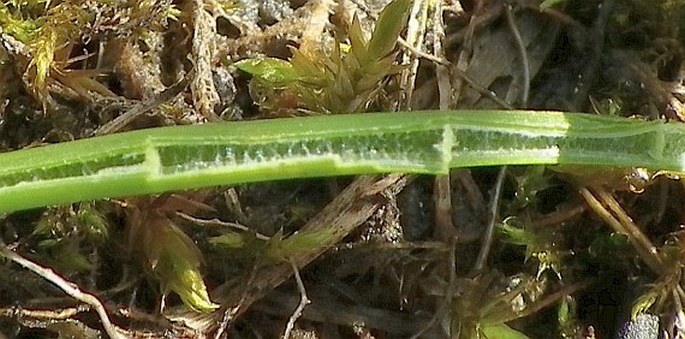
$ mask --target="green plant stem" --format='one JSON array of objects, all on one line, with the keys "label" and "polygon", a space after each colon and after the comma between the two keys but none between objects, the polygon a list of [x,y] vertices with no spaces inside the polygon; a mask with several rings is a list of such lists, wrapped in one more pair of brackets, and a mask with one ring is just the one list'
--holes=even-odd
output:
[{"label": "green plant stem", "polygon": [[323,116],[155,128],[86,139],[0,154],[0,212],[9,212],[50,205],[97,199],[139,195],[212,186],[285,179],[360,174],[399,172],[446,174],[450,168],[479,166],[551,164],[638,167],[679,172],[685,171],[685,125],[660,121],[647,121],[574,113],[487,110],[483,111],[426,111]]}]

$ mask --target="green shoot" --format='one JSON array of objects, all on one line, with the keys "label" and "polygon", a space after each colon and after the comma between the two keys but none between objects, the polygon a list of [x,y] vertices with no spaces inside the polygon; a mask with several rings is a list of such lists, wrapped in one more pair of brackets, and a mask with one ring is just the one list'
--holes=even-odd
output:
[{"label": "green shoot", "polygon": [[[303,51],[292,49],[293,56],[289,62],[272,58],[248,59],[236,63],[236,67],[255,76],[251,85],[253,96],[257,96],[256,100],[265,111],[277,111],[289,108],[324,113],[347,113],[364,111],[375,99],[385,78],[389,75],[396,73],[400,68],[395,65],[395,56],[392,51],[408,17],[411,1],[405,0],[395,0],[381,12],[371,39],[366,39],[359,20],[355,17],[347,32],[350,43],[349,52],[343,53],[338,40],[330,52],[319,50]],[[297,103],[289,105],[285,103],[287,96],[297,96]]]}]

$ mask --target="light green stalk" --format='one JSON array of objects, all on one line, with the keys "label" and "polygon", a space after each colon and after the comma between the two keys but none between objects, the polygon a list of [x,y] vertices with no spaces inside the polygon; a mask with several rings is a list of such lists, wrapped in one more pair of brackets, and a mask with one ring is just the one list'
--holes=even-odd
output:
[{"label": "light green stalk", "polygon": [[427,111],[324,116],[155,128],[81,140],[0,154],[0,212],[9,212],[43,206],[106,198],[130,196],[220,185],[229,185],[283,179],[394,172],[445,174],[450,168],[475,166],[552,164],[627,167],[641,167],[685,173],[685,125],[574,113],[487,110],[483,111]]}]

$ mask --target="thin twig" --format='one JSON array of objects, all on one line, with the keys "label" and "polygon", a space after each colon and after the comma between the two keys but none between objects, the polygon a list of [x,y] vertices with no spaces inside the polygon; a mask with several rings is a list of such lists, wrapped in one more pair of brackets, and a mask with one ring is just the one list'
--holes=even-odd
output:
[{"label": "thin twig", "polygon": [[453,67],[449,70],[457,75],[468,84],[471,88],[475,90],[480,94],[486,97],[494,102],[501,107],[509,110],[514,109],[511,105],[502,99],[498,97],[495,92],[479,84],[474,80],[467,75],[465,71],[462,70],[457,67]]},{"label": "thin twig", "polygon": [[500,170],[492,193],[490,204],[490,214],[488,224],[483,236],[482,245],[476,262],[473,271],[475,272],[479,272],[483,270],[486,264],[489,253],[491,248],[494,235],[495,225],[498,219],[500,198],[504,181],[506,175],[507,167],[503,166]]},{"label": "thin twig", "polygon": [[532,220],[531,227],[533,229],[538,229],[546,227],[554,227],[563,223],[564,223],[573,218],[579,217],[581,215],[587,210],[587,206],[581,203],[575,206],[551,212],[543,216],[536,220]]},{"label": "thin twig", "polygon": [[594,212],[601,218],[615,231],[621,234],[627,235],[628,239],[631,243],[642,259],[650,268],[653,271],[658,274],[664,273],[664,267],[660,260],[642,246],[636,239],[636,238],[630,235],[631,233],[625,229],[624,225],[611,214],[594,195],[594,194],[584,187],[580,189],[580,193]]},{"label": "thin twig", "polygon": [[661,257],[659,256],[657,248],[653,244],[647,237],[625,212],[625,211],[611,194],[602,188],[597,188],[593,187],[593,190],[598,194],[600,199],[618,219],[627,231],[629,236],[634,237],[638,244],[642,247],[644,251],[648,252],[655,262],[658,262],[661,267],[665,267]]},{"label": "thin twig", "polygon": [[296,321],[301,317],[303,311],[306,306],[310,301],[307,295],[305,287],[300,275],[299,270],[295,262],[291,260],[289,263],[291,264],[294,274],[295,279],[301,296],[300,301],[297,307],[289,318],[286,328],[283,335],[283,338],[286,339],[290,338],[293,329]]},{"label": "thin twig", "polygon": [[[407,45],[412,46],[415,50],[423,51],[424,43],[423,44],[428,18],[428,8],[430,4],[420,1],[413,3],[407,25],[406,34],[406,41]],[[402,88],[403,102],[400,103],[401,107],[408,109],[411,107],[411,99],[413,95],[416,83],[416,77],[420,60],[414,56],[409,54],[402,55],[402,63],[409,66],[403,69],[400,78],[400,87]]]},{"label": "thin twig", "polygon": [[235,315],[236,307],[228,307],[224,312],[222,318],[220,322],[217,330],[214,335],[214,339],[218,339],[227,337],[226,331],[231,320],[232,319],[233,319]]},{"label": "thin twig", "polygon": [[500,319],[504,322],[508,322],[513,320],[527,317],[536,314],[545,308],[556,303],[564,296],[571,295],[590,286],[593,282],[589,281],[585,281],[583,282],[577,282],[573,284],[564,286],[563,288],[551,294],[546,296],[542,299],[533,303],[532,305],[519,312],[515,313],[515,315],[508,319]]},{"label": "thin twig", "polygon": [[448,66],[452,64],[449,61],[445,59],[429,53],[422,51],[409,44],[406,40],[400,37],[397,42],[404,48],[405,48],[413,54],[414,54],[418,57],[422,58],[440,65]]},{"label": "thin twig", "polygon": [[[467,83],[469,86],[480,94],[490,99],[502,108],[513,109],[513,107],[503,100],[498,97],[494,92],[479,84],[471,78],[462,70],[457,67],[453,67],[453,65],[450,61],[436,53],[436,54],[427,53],[413,46],[403,38],[399,37],[398,42],[399,44],[413,54],[419,57],[435,63],[437,67],[443,66],[449,68],[449,72],[452,72]],[[434,49],[441,49],[441,44],[438,40],[440,39],[439,32],[435,32],[435,36]],[[441,6],[437,6],[434,10],[438,10]]]},{"label": "thin twig", "polygon": [[[450,79],[448,65],[436,64],[436,75],[438,87],[439,99],[439,110],[446,110],[452,107],[452,94],[453,92]],[[442,43],[445,36],[442,2],[438,1],[434,4],[432,21],[433,21],[432,29],[434,38],[433,39],[433,54],[438,58],[444,58],[444,53]]]},{"label": "thin twig", "polygon": [[439,241],[447,241],[458,234],[454,225],[452,217],[453,213],[451,194],[451,184],[449,175],[439,175],[434,178],[433,193],[434,216],[435,222],[435,226],[433,234],[434,238]]},{"label": "thin twig", "polygon": [[[434,194],[436,229],[442,235],[441,239],[447,239],[452,237],[456,232],[452,220],[451,182],[449,175],[435,176]],[[448,66],[436,62],[436,75],[439,97],[439,110],[448,110],[452,104],[452,88],[449,73]],[[445,36],[441,2],[439,1],[434,4],[433,12],[433,33],[434,37],[433,46],[433,53],[436,58],[444,59],[444,53],[442,47],[442,40]]]},{"label": "thin twig", "polygon": [[231,187],[226,190],[223,195],[225,202],[226,207],[236,216],[236,221],[240,223],[246,223],[248,218],[243,209],[237,192],[235,187]]},{"label": "thin twig", "polygon": [[10,260],[36,274],[55,285],[62,290],[68,295],[77,300],[91,306],[97,313],[106,332],[111,338],[122,339],[126,338],[124,330],[119,328],[111,322],[105,308],[98,298],[91,294],[83,292],[78,288],[76,284],[70,282],[61,277],[52,270],[41,266],[23,257],[9,249],[6,245],[0,243],[0,255]]},{"label": "thin twig", "polygon": [[103,125],[93,132],[93,136],[110,134],[120,130],[138,117],[159,106],[164,103],[173,99],[186,89],[189,83],[191,78],[194,77],[195,72],[191,69],[183,79],[172,85],[157,95],[146,100],[140,102],[133,107],[116,118]]},{"label": "thin twig", "polygon": [[[479,84],[465,73],[464,71],[455,66],[456,67],[449,67],[449,71],[452,72],[467,83],[469,86],[480,94],[491,100],[501,107],[508,109],[513,109],[513,107],[505,101],[498,97],[494,92]],[[449,60],[419,50],[410,45],[403,39],[399,38],[398,40],[399,44],[417,56],[433,62],[438,65],[447,66],[454,66]]]},{"label": "thin twig", "polygon": [[256,232],[248,227],[241,224],[235,222],[231,222],[223,221],[217,218],[209,219],[202,219],[194,217],[182,212],[176,212],[176,215],[186,220],[199,225],[208,226],[217,226],[230,228],[245,232],[254,233],[257,239],[267,241],[272,238],[260,233]]},{"label": "thin twig", "polygon": [[81,313],[91,310],[87,305],[79,304],[77,306],[60,309],[46,310],[42,309],[36,310],[27,309],[14,306],[0,309],[0,316],[5,317],[20,317],[30,319],[45,319],[55,321],[70,319]]},{"label": "thin twig", "polygon": [[529,61],[525,45],[512,13],[512,6],[508,4],[504,6],[504,10],[507,23],[514,37],[514,40],[520,55],[522,64],[523,72],[521,103],[522,108],[527,106],[530,88],[530,70]]},{"label": "thin twig", "polygon": [[[215,333],[214,338],[215,339],[225,338],[229,336],[226,333],[227,329],[232,325],[243,308],[244,303],[248,295],[248,288],[241,288],[242,293],[239,299],[235,305],[227,308],[223,313],[221,320],[219,323],[218,329]],[[251,267],[250,274],[247,280],[247,285],[254,281],[258,266],[256,264]]]}]

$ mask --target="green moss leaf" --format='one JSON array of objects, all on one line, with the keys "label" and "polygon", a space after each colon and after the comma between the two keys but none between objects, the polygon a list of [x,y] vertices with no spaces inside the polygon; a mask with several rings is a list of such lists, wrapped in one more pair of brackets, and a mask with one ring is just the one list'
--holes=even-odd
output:
[{"label": "green moss leaf", "polygon": [[539,6],[541,10],[548,9],[554,7],[560,7],[567,1],[565,0],[544,0]]},{"label": "green moss leaf", "polygon": [[485,324],[481,326],[482,338],[493,339],[529,339],[526,335],[520,332],[515,330],[503,323],[499,323],[495,324]]},{"label": "green moss leaf", "polygon": [[243,236],[237,233],[229,233],[218,236],[209,238],[208,241],[211,244],[219,247],[226,248],[230,249],[243,248],[246,244],[243,238]]},{"label": "green moss leaf", "polygon": [[199,251],[190,238],[173,224],[169,224],[161,230],[162,234],[158,234],[161,240],[158,257],[152,262],[152,269],[160,279],[164,290],[171,290],[178,294],[186,306],[200,312],[209,312],[219,307],[219,305],[212,303],[199,270],[199,266],[201,259]]},{"label": "green moss leaf", "polygon": [[271,239],[266,250],[266,255],[270,258],[277,261],[284,261],[296,254],[305,253],[314,249],[318,249],[322,243],[326,243],[331,236],[333,236],[334,230],[328,229],[313,232],[297,233],[285,238],[278,234]]},{"label": "green moss leaf", "polygon": [[388,55],[394,48],[397,40],[408,19],[412,2],[411,0],[396,0],[387,5],[381,13],[377,22],[372,36],[369,42],[369,58],[373,60],[378,60]]},{"label": "green moss leaf", "polygon": [[262,80],[275,84],[285,84],[294,82],[298,80],[299,76],[290,63],[284,60],[273,58],[258,58],[254,59],[247,59],[239,61],[234,64],[237,68],[252,75],[253,76]]},{"label": "green moss leaf", "polygon": [[167,280],[167,288],[177,293],[181,298],[184,304],[194,310],[200,312],[210,312],[220,307],[220,305],[216,304],[211,301],[201,274],[196,268],[188,265],[183,265],[184,262],[180,262],[178,266],[174,267],[175,278]]},{"label": "green moss leaf", "polygon": [[160,283],[163,293],[172,291],[179,295],[184,304],[191,309],[200,312],[209,312],[220,307],[210,300],[206,287],[199,269],[202,259],[202,254],[190,238],[167,218],[156,213],[147,213],[143,212],[134,218],[137,222],[133,225],[135,234],[141,235],[133,246],[140,246],[150,272]]}]

